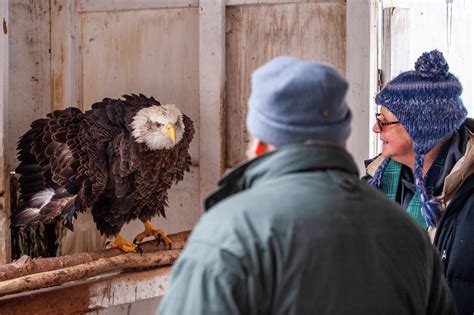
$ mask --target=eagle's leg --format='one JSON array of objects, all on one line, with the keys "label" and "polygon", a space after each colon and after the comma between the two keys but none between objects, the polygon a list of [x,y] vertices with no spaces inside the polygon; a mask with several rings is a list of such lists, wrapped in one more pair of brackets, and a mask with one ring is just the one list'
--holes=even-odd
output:
[{"label": "eagle's leg", "polygon": [[159,244],[162,240],[164,243],[166,248],[167,248],[171,249],[172,243],[171,239],[162,231],[164,230],[154,228],[152,224],[148,221],[142,221],[144,224],[145,230],[141,233],[137,235],[134,239],[133,243],[136,244],[136,243],[141,241],[146,237],[151,236],[155,237],[158,241]]},{"label": "eagle's leg", "polygon": [[108,243],[110,246],[110,248],[119,248],[124,251],[127,252],[135,252],[142,253],[142,252],[141,248],[137,245],[130,242],[123,238],[121,234],[119,233],[115,235],[115,240],[112,242]]}]

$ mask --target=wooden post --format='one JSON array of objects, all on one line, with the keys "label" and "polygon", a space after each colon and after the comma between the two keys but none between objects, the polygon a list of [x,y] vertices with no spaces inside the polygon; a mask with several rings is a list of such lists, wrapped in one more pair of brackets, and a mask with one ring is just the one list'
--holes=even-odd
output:
[{"label": "wooden post", "polygon": [[224,169],[225,156],[224,155],[224,141],[225,135],[223,105],[224,101],[225,81],[225,1],[221,0],[201,0],[199,11],[199,76],[200,106],[200,189],[201,199],[213,190]]},{"label": "wooden post", "polygon": [[0,42],[0,127],[1,125],[0,132],[0,264],[4,264],[10,260],[10,233],[9,222],[8,191],[9,173],[6,164],[7,160],[5,156],[6,151],[5,148],[6,141],[5,140],[8,127],[7,121],[8,117],[8,82],[9,62],[8,53],[8,35],[9,31],[8,14],[8,5],[9,1],[2,1],[1,6],[0,23],[2,23],[2,28]]},{"label": "wooden post", "polygon": [[348,143],[348,149],[353,155],[359,168],[360,172],[364,171],[363,161],[373,154],[376,151],[368,149],[370,146],[375,147],[377,139],[371,131],[372,117],[375,111],[375,104],[373,100],[377,83],[377,0],[347,0],[346,47],[347,47],[346,62],[346,76],[349,83],[349,90],[346,98],[349,106],[353,112],[352,133]]},{"label": "wooden post", "polygon": [[73,106],[79,107],[79,101],[78,96],[80,80],[77,80],[77,71],[76,67],[79,63],[76,59],[76,53],[77,49],[76,44],[79,40],[76,33],[76,9],[75,0],[58,0],[51,3],[51,64],[52,110]]}]

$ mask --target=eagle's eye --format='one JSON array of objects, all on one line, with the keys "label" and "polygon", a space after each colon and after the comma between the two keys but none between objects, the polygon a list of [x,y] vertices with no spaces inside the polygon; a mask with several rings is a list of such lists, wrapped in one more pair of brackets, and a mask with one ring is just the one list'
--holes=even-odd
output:
[{"label": "eagle's eye", "polygon": [[156,122],[155,125],[160,128],[164,125],[158,122]]}]

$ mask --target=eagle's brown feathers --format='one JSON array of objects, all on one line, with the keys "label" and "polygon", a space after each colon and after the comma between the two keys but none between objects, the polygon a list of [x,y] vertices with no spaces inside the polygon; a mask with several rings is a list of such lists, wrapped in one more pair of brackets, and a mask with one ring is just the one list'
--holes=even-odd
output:
[{"label": "eagle's brown feathers", "polygon": [[[86,208],[91,207],[94,220],[100,232],[108,236],[117,234],[125,223],[137,218],[147,221],[157,214],[164,216],[167,203],[167,192],[172,184],[181,180],[191,164],[191,159],[188,150],[194,133],[193,122],[173,105],[162,105],[153,98],[148,98],[141,95],[127,95],[122,99],[105,99],[101,102],[93,104],[91,109],[83,113],[78,108],[69,108],[52,112],[44,119],[40,119],[33,122],[30,130],[25,133],[18,143],[18,158],[20,163],[16,170],[20,177],[20,203],[12,214],[12,224],[18,226],[27,226],[40,222],[48,222],[59,219],[69,228],[73,230],[73,219],[78,211],[83,212]],[[177,139],[175,146],[166,138],[160,138],[162,125],[170,120],[175,120]],[[149,108],[141,113],[148,113],[137,121],[137,113],[144,108]],[[139,126],[143,128],[139,133],[131,126]],[[165,144],[170,148],[152,149]],[[143,140],[138,136],[146,136]],[[157,143],[149,143],[150,139]]]}]

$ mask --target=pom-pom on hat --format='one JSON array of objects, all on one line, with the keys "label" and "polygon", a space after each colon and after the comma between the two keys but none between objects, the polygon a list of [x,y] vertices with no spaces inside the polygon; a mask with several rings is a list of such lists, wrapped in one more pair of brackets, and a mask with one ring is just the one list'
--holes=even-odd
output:
[{"label": "pom-pom on hat", "polygon": [[375,100],[376,104],[384,106],[394,114],[405,128],[413,140],[415,153],[426,154],[443,138],[461,125],[467,116],[467,112],[460,98],[462,87],[459,81],[453,74],[449,73],[449,67],[441,52],[434,50],[428,53],[423,53],[415,63],[415,71],[408,71],[402,73],[388,83],[376,96]]},{"label": "pom-pom on hat", "polygon": [[[436,226],[441,214],[438,203],[434,199],[428,200],[422,169],[424,162],[424,155],[430,151],[436,144],[461,125],[467,117],[467,111],[460,97],[462,90],[462,85],[456,77],[449,72],[449,67],[442,53],[436,49],[422,54],[415,63],[415,70],[401,73],[387,84],[375,97],[376,104],[386,107],[396,116],[413,140],[413,148],[416,154],[414,171],[415,183],[423,204],[422,212],[428,226]],[[379,186],[384,167],[388,163],[382,163],[371,182],[374,186]]]}]

